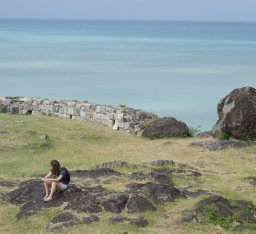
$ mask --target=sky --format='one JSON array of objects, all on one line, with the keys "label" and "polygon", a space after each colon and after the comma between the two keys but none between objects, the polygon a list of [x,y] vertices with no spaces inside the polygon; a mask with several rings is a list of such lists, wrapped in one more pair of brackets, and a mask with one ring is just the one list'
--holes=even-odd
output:
[{"label": "sky", "polygon": [[0,18],[40,18],[53,19],[58,18],[63,19],[105,19],[138,20],[176,20],[209,21],[256,21],[256,0],[0,0]]}]

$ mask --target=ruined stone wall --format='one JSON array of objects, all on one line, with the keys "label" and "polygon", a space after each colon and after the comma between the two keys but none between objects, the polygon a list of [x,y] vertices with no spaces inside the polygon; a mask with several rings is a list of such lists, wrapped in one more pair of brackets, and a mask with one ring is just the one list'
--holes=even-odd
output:
[{"label": "ruined stone wall", "polygon": [[23,114],[41,115],[40,114],[55,116],[65,118],[90,121],[95,123],[107,125],[115,130],[120,130],[135,134],[139,134],[142,132],[145,121],[151,120],[155,118],[155,115],[136,109],[126,107],[122,107],[85,103],[74,101],[54,100],[37,98],[19,97],[0,97],[0,112],[4,113]]}]

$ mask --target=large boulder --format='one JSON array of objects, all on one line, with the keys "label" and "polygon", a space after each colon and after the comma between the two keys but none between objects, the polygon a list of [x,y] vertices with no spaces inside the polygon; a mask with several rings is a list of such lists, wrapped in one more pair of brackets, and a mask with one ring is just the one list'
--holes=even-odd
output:
[{"label": "large boulder", "polygon": [[236,139],[255,140],[256,138],[256,89],[249,87],[243,87],[245,88],[236,89],[234,90],[219,102],[217,109],[219,118],[213,130],[213,136],[217,137],[220,133],[224,133],[228,136]]},{"label": "large boulder", "polygon": [[157,138],[161,138],[180,137],[185,137],[189,135],[189,129],[186,124],[180,121],[177,121],[175,118],[171,117],[165,117],[156,120],[149,124],[144,130],[142,134],[143,136],[152,138],[152,139]]}]

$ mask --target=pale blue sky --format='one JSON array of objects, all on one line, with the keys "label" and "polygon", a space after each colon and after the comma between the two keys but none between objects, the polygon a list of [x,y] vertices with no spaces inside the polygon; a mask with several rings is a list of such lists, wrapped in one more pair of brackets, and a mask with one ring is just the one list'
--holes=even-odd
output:
[{"label": "pale blue sky", "polygon": [[193,20],[216,21],[256,21],[256,0],[0,0],[0,18],[52,18],[105,19],[117,19],[140,20]]}]

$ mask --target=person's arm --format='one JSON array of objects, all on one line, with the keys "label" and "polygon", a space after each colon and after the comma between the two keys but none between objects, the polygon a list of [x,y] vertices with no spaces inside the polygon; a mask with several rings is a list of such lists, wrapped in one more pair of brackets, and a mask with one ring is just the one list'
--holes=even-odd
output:
[{"label": "person's arm", "polygon": [[44,180],[45,180],[51,177],[52,173],[51,170],[46,176],[41,179]]},{"label": "person's arm", "polygon": [[44,178],[50,178],[52,174],[51,170]]},{"label": "person's arm", "polygon": [[58,178],[53,179],[49,178],[45,178],[45,181],[58,182],[60,182],[62,180],[63,176],[64,175],[59,175]]}]

